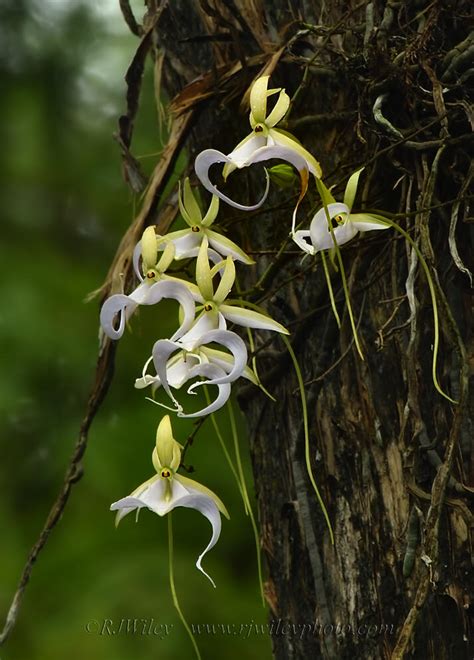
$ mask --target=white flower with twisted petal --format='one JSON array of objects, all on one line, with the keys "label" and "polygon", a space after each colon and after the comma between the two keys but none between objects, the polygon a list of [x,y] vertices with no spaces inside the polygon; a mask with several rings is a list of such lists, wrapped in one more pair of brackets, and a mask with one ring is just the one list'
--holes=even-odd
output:
[{"label": "white flower with twisted petal", "polygon": [[[309,230],[299,230],[292,233],[292,238],[299,247],[308,254],[313,255],[320,251],[333,249],[336,245],[341,246],[353,239],[360,232],[388,229],[389,225],[383,222],[382,216],[376,216],[369,213],[362,213],[354,214],[350,212],[354,201],[361,169],[355,172],[350,178],[346,187],[343,203],[336,202],[329,191],[321,181],[317,183],[327,209],[327,213],[324,207],[317,212],[313,218]],[[328,214],[332,227],[332,231],[328,222]]]},{"label": "white flower with twisted petal", "polygon": [[197,256],[203,238],[207,237],[210,246],[217,254],[225,257],[230,256],[234,259],[248,265],[255,263],[240,247],[226,237],[210,228],[217,216],[219,208],[219,198],[213,195],[210,205],[204,217],[190,185],[189,178],[185,178],[183,191],[179,191],[178,201],[181,214],[189,228],[168,233],[165,238],[173,243],[175,248],[175,259]]},{"label": "white flower with twisted petal", "polygon": [[[285,334],[289,334],[287,330],[279,323],[262,313],[225,303],[234,283],[236,274],[234,262],[229,255],[225,261],[216,265],[211,269],[207,254],[208,242],[205,236],[201,244],[196,264],[196,279],[197,285],[188,285],[190,290],[196,302],[200,304],[197,309],[201,311],[190,330],[179,339],[184,349],[190,349],[203,334],[209,331],[218,329],[225,330],[227,326],[226,321],[250,328],[271,330]],[[213,277],[223,269],[217,288],[214,292]]]},{"label": "white flower with twisted petal", "polygon": [[130,295],[116,294],[107,299],[101,308],[100,321],[103,331],[112,339],[119,339],[123,334],[126,322],[139,305],[153,305],[165,298],[172,298],[179,302],[183,311],[183,322],[172,338],[176,338],[187,332],[192,326],[195,315],[195,307],[193,298],[185,282],[164,274],[174,257],[174,247],[172,243],[167,244],[159,260],[154,227],[148,227],[145,231],[141,240],[142,262],[144,279]]},{"label": "white flower with twisted petal", "polygon": [[195,509],[208,519],[212,527],[212,534],[210,542],[198,558],[196,566],[210,581],[215,588],[215,583],[209,575],[203,570],[201,563],[204,556],[218,541],[221,530],[221,523],[220,512],[229,519],[229,515],[223,503],[217,495],[196,481],[177,473],[181,459],[181,446],[173,437],[170,419],[167,414],[161,421],[158,427],[156,437],[156,445],[153,451],[152,460],[157,474],[142,484],[128,496],[113,503],[110,508],[117,511],[116,526],[124,516],[131,512],[145,507],[152,511],[160,516],[164,516],[177,507],[182,507]]},{"label": "white flower with twisted petal", "polygon": [[[229,330],[211,330],[195,341],[192,348],[183,349],[181,341],[160,340],[155,343],[151,358],[146,362],[141,378],[136,380],[135,387],[139,389],[152,385],[153,391],[162,385],[175,406],[174,410],[181,417],[200,417],[214,412],[224,405],[230,396],[230,384],[241,376],[256,384],[258,383],[256,376],[252,370],[246,366],[247,358],[247,351],[244,343],[239,336]],[[186,390],[190,394],[198,387],[204,385],[217,385],[218,394],[214,401],[200,411],[187,414],[183,412],[183,408],[173,395],[170,388],[179,389],[187,382],[199,376],[206,376],[207,380],[196,381]],[[156,370],[156,377],[147,373],[152,360]],[[209,344],[216,344],[226,348],[229,352],[210,347]]]},{"label": "white flower with twisted petal", "polygon": [[[283,118],[289,108],[290,98],[282,88],[268,90],[269,76],[262,76],[256,80],[251,89],[250,98],[250,123],[253,130],[232,152],[226,155],[217,150],[207,149],[199,154],[195,162],[195,172],[205,188],[232,206],[244,210],[254,210],[260,207],[266,199],[269,187],[268,173],[266,173],[266,190],[257,204],[248,206],[237,203],[219,190],[209,179],[209,168],[216,163],[225,163],[223,170],[224,181],[233,170],[274,158],[284,160],[293,165],[300,173],[302,188],[299,202],[306,192],[308,181],[308,170],[317,178],[321,178],[321,169],[319,163],[299,142],[295,137],[285,131],[274,127]],[[267,98],[279,92],[276,104],[267,117]]]}]

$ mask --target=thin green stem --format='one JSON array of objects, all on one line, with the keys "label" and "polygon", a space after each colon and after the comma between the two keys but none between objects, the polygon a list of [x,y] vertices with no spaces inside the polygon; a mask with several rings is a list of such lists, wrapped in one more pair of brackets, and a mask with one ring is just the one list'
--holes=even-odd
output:
[{"label": "thin green stem", "polygon": [[341,276],[346,304],[350,320],[352,332],[357,350],[362,360],[364,360],[364,358],[358,337],[357,329],[352,309],[345,271],[340,250],[334,232],[323,187],[322,186],[318,179],[316,179],[317,186],[325,212],[329,230],[332,238]]},{"label": "thin green stem", "polygon": [[304,383],[298,361],[290,342],[285,335],[281,335],[283,340],[292,360],[297,377],[301,400],[303,416],[303,424],[305,440],[305,459],[308,475],[316,495],[325,519],[330,535],[331,542],[334,546],[334,535],[328,512],[324,503],[316,482],[312,471],[309,438],[309,430],[307,404]]},{"label": "thin green stem", "polygon": [[230,401],[228,401],[227,406],[229,414],[231,428],[234,444],[234,448],[242,489],[242,493],[251,522],[254,535],[257,559],[257,566],[260,592],[263,604],[265,607],[265,600],[263,584],[263,578],[260,546],[258,530],[255,518],[248,494],[241,458],[238,437],[234,413],[232,405]]},{"label": "thin green stem", "polygon": [[251,359],[252,363],[252,367],[254,372],[257,379],[258,386],[274,403],[276,400],[269,392],[262,383],[258,373],[257,366],[257,361],[255,353],[255,344],[252,333],[250,328],[247,328],[247,334],[251,351],[253,355]]},{"label": "thin green stem", "polygon": [[357,350],[362,360],[364,360],[364,358],[358,337],[357,328],[354,317],[350,300],[350,295],[347,283],[347,279],[345,273],[344,265],[343,265],[341,252],[336,242],[335,249],[341,276],[346,303],[347,308],[349,316],[354,339]]},{"label": "thin green stem", "polygon": [[326,258],[324,249],[321,253],[321,258],[323,266],[324,273],[326,280],[328,290],[332,309],[334,315],[339,329],[341,328],[341,323],[339,315],[336,307],[334,295]]},{"label": "thin green stem", "polygon": [[[247,504],[239,475],[230,455],[219,427],[214,413],[211,413],[210,417],[217,437],[228,464],[235,479],[240,493],[241,494],[244,506],[245,514],[249,515]],[[210,403],[210,399],[207,386],[204,386],[204,389],[207,402]]]},{"label": "thin green stem", "polygon": [[173,552],[173,539],[172,518],[172,514],[168,513],[168,536],[169,558],[169,573],[170,587],[174,606],[183,625],[193,645],[198,660],[202,660],[200,652],[191,630],[184,616],[179,603],[176,590],[174,579]]}]

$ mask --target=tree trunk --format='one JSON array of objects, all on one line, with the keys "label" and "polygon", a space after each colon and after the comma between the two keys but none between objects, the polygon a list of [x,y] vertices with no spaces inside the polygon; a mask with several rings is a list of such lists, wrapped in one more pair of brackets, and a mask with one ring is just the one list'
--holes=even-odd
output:
[{"label": "tree trunk", "polygon": [[[306,471],[300,395],[289,355],[279,339],[257,337],[258,368],[264,383],[278,401],[274,403],[256,388],[242,387],[238,398],[248,423],[264,554],[267,566],[266,594],[273,624],[273,646],[275,658],[471,658],[468,644],[472,591],[472,512],[474,453],[469,423],[468,366],[473,350],[470,276],[464,265],[473,231],[467,223],[469,205],[465,195],[472,176],[469,154],[473,119],[465,88],[472,76],[467,28],[468,2],[330,2],[239,0],[177,0],[161,7],[150,0],[144,26],[150,30],[157,69],[163,61],[163,82],[177,114],[193,113],[187,145],[192,158],[204,147],[228,152],[248,133],[247,108],[238,106],[249,85],[262,71],[272,75],[272,86],[285,87],[294,102],[286,125],[323,164],[325,182],[339,194],[351,172],[365,165],[364,186],[356,204],[400,214],[396,219],[419,245],[435,284],[440,323],[440,358],[436,369],[442,386],[459,403],[453,406],[436,391],[430,374],[435,329],[427,280],[413,249],[396,231],[375,232],[356,239],[341,250],[365,360],[356,352],[338,271],[330,274],[343,327],[339,331],[330,304],[320,257],[302,259],[290,243],[278,254],[291,225],[292,192],[273,191],[260,212],[240,214],[222,204],[220,217],[232,237],[256,255],[257,265],[241,284],[248,291],[268,269],[264,287],[255,289],[252,297],[292,331],[291,341],[301,365],[308,403],[313,469],[335,530],[334,547]],[[243,202],[258,198],[259,171],[244,171],[230,176],[229,183]],[[307,228],[318,200],[313,184],[299,217]]]}]

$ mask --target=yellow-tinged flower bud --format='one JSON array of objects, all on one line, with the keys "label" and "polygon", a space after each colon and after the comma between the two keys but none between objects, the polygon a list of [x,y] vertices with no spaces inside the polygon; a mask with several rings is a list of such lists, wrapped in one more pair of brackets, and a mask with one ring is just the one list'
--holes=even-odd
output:
[{"label": "yellow-tinged flower bud", "polygon": [[286,189],[294,186],[298,181],[298,179],[292,166],[285,164],[279,164],[267,169],[267,171],[270,177],[270,180],[281,189]]}]

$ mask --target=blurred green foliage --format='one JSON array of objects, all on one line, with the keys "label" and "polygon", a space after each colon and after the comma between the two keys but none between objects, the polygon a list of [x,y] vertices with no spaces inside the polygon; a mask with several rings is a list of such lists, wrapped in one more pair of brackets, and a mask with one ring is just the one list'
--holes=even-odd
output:
[{"label": "blurred green foliage", "polygon": [[[0,71],[2,86],[0,114],[2,214],[0,344],[3,377],[0,381],[1,467],[0,614],[3,622],[28,552],[37,537],[59,488],[75,441],[93,377],[97,348],[98,302],[84,303],[86,295],[101,285],[122,234],[133,216],[135,202],[121,178],[119,149],[112,137],[124,105],[124,72],[137,44],[123,22],[116,2],[82,3],[71,0],[12,0],[0,5]],[[145,510],[136,525],[131,515],[116,531],[109,506],[154,473],[151,458],[156,426],[162,413],[132,386],[159,330],[163,336],[169,329],[161,325],[168,314],[149,308],[132,322],[132,331],[121,341],[112,389],[92,427],[83,478],[75,487],[65,512],[35,567],[14,632],[0,652],[1,659],[93,660],[192,657],[192,648],[173,608],[168,584],[166,521]],[[176,582],[183,609],[191,623],[236,624],[230,633],[205,633],[197,638],[204,658],[270,658],[269,638],[255,633],[245,640],[239,633],[240,625],[267,621],[259,597],[253,536],[236,488],[208,422],[204,424],[186,458],[196,469],[196,478],[222,496],[232,516],[224,523],[220,541],[203,562],[219,586],[215,591],[193,564],[208,541],[211,527],[196,511],[179,509],[174,513]],[[150,72],[148,72],[133,149],[137,155],[157,152],[161,147]],[[123,619],[141,619],[174,626],[168,636],[138,634],[108,634]],[[177,439],[184,440],[193,428],[191,420],[175,426]],[[225,412],[220,417],[227,438],[229,434]],[[145,169],[153,166],[157,157],[144,159]],[[104,620],[113,620],[101,633]]]}]

